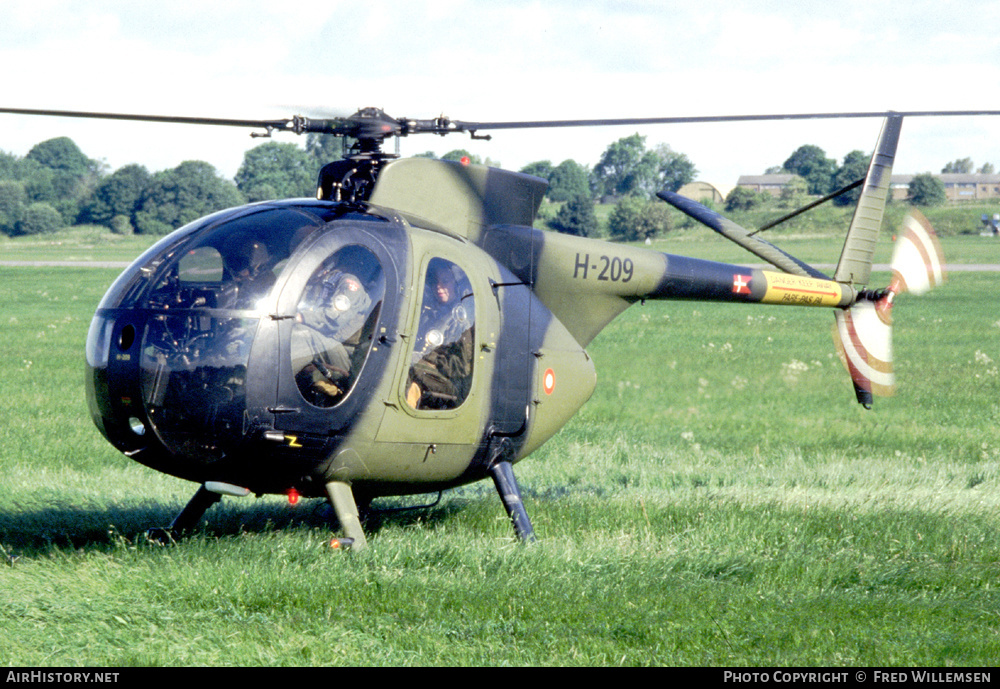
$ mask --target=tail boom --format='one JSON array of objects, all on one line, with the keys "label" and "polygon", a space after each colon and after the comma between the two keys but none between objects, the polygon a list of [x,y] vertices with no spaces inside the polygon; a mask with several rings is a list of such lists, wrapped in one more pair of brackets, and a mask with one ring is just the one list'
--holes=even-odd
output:
[{"label": "tail boom", "polygon": [[666,266],[661,279],[653,290],[636,296],[645,299],[680,299],[842,308],[855,304],[858,294],[852,286],[825,279],[665,254]]}]

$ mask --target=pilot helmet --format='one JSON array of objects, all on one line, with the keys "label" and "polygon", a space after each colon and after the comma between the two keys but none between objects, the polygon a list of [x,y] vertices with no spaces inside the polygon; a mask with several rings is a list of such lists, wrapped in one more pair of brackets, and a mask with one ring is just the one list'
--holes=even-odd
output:
[{"label": "pilot helmet", "polygon": [[340,271],[336,271],[322,281],[324,302],[341,312],[348,311],[360,301],[364,293],[360,280],[353,274]]}]

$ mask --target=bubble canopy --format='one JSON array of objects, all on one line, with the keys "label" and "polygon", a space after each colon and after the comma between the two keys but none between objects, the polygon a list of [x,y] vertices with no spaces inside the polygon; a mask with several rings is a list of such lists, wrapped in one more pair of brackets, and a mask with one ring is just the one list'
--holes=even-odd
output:
[{"label": "bubble canopy", "polygon": [[[390,224],[382,217],[318,201],[250,206],[209,216],[182,228],[156,243],[121,274],[103,298],[92,322],[87,341],[88,400],[94,421],[109,440],[124,453],[155,454],[160,465],[166,456],[188,465],[226,464],[245,438],[273,427],[274,409],[312,408],[324,413],[346,404],[364,369],[386,292],[385,249],[369,228]],[[155,467],[198,481],[191,469]],[[294,384],[281,384],[282,371],[294,376]]]}]

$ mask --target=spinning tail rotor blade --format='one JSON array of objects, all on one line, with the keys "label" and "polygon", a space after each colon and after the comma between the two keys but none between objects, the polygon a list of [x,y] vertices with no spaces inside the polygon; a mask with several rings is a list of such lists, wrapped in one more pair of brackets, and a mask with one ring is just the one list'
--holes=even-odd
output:
[{"label": "spinning tail rotor blade", "polygon": [[841,358],[851,375],[858,401],[867,408],[871,407],[873,395],[891,396],[896,388],[892,365],[892,323],[891,310],[896,296],[907,291],[919,295],[944,282],[944,257],[932,227],[922,215],[914,211],[904,219],[902,235],[896,243],[891,266],[893,277],[888,288],[882,291],[864,293],[857,303],[849,309],[835,312],[834,338]]},{"label": "spinning tail rotor blade", "polygon": [[873,395],[892,396],[895,390],[895,379],[892,366],[892,325],[882,320],[875,302],[861,300],[849,309],[835,312],[834,339],[841,359],[851,375],[858,401],[868,410],[872,407]]},{"label": "spinning tail rotor blade", "polygon": [[922,295],[933,287],[943,283],[945,279],[943,256],[936,234],[926,218],[916,210],[906,216],[903,223],[904,233],[895,246],[891,267],[893,272],[893,281],[890,286],[898,285],[897,294],[906,291],[916,295]]}]

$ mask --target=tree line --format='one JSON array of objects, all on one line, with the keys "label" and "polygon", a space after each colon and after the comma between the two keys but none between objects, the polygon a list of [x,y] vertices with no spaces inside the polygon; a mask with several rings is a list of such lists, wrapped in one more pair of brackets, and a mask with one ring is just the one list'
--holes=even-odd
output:
[{"label": "tree line", "polygon": [[87,157],[69,137],[59,137],[38,143],[22,158],[0,150],[0,233],[14,236],[49,232],[75,224],[92,224],[104,226],[117,233],[165,234],[182,225],[217,210],[260,200],[315,195],[316,172],[324,164],[343,155],[343,140],[333,137],[309,134],[304,149],[290,143],[268,142],[247,151],[234,180],[224,179],[208,162],[196,160],[184,162],[172,169],[154,172],[139,164],[129,164],[111,172],[100,162]]},{"label": "tree line", "polygon": [[[37,234],[76,224],[97,224],[116,232],[161,235],[216,210],[265,199],[313,196],[318,168],[344,155],[344,139],[309,133],[303,148],[291,143],[267,142],[249,150],[233,180],[224,179],[207,161],[186,161],[172,169],[154,172],[134,163],[109,172],[104,164],[87,157],[69,137],[54,138],[35,145],[23,159],[0,150],[0,233],[11,235]],[[648,148],[644,137],[636,134],[612,142],[592,168],[570,159],[557,164],[547,160],[530,163],[520,171],[548,180],[547,199],[559,209],[546,222],[552,230],[591,237],[599,232],[594,203],[611,200],[616,204],[606,223],[611,236],[632,241],[662,234],[670,230],[670,215],[665,204],[654,200],[655,192],[665,188],[675,191],[696,178],[697,169],[689,157],[662,143]],[[839,165],[815,145],[802,145],[781,164],[764,172],[794,175],[781,193],[780,204],[791,207],[804,204],[809,196],[826,195],[864,177],[870,156],[858,150],[848,153]],[[930,205],[944,201],[944,186],[930,173],[916,176],[911,185],[911,203]],[[774,201],[771,195],[736,186],[724,202],[727,211],[751,210]],[[499,165],[459,149],[441,156],[449,161],[467,158],[476,163]],[[941,172],[970,172],[974,165],[969,157],[948,163]],[[834,204],[847,205],[857,202],[857,189],[834,198]],[[993,166],[988,163],[978,171],[991,174]],[[436,157],[431,151],[417,157]]]},{"label": "tree line", "polygon": [[[806,204],[808,196],[822,196],[829,195],[848,187],[851,183],[864,178],[871,156],[858,150],[848,153],[840,166],[834,160],[827,157],[822,149],[813,145],[800,146],[781,166],[769,167],[764,174],[791,174],[795,176],[781,189],[780,202],[787,207],[796,207]],[[907,204],[929,207],[945,203],[947,199],[945,185],[939,177],[929,172],[912,176],[907,193]],[[751,210],[773,202],[773,196],[765,192],[757,192],[751,189],[736,187],[726,199],[726,211]],[[971,158],[963,158],[947,163],[941,170],[941,174],[964,173],[995,174],[995,167],[988,162],[976,169]],[[834,197],[832,203],[841,206],[855,205],[861,191],[856,188]]]},{"label": "tree line", "polygon": [[[653,193],[665,187],[675,191],[695,178],[696,168],[684,154],[677,154],[664,145],[645,151],[644,139],[637,134],[611,144],[595,167],[582,173],[588,183],[579,182],[572,192],[567,192],[548,161],[533,163],[521,170],[550,179],[549,201],[565,201],[555,216],[546,222],[552,230],[592,237],[600,232],[594,209],[594,200],[604,195],[615,196],[616,204],[607,220],[606,233],[613,238],[634,241],[663,234],[670,229],[673,216],[664,204],[653,199]],[[843,191],[865,177],[871,156],[859,150],[850,151],[840,163],[828,157],[822,148],[809,144],[798,147],[781,165],[767,168],[763,174],[786,174],[791,176],[778,196],[744,187],[734,187],[723,202],[726,212],[750,211],[767,207],[794,209],[804,206],[813,198],[838,193],[831,201],[836,206],[854,206],[861,192],[858,188]],[[945,184],[936,176],[929,172],[912,177],[906,202],[919,206],[933,206],[946,202]],[[975,166],[969,157],[947,163],[941,173],[971,173]],[[996,170],[992,164],[986,163],[975,171],[992,175]]]}]

